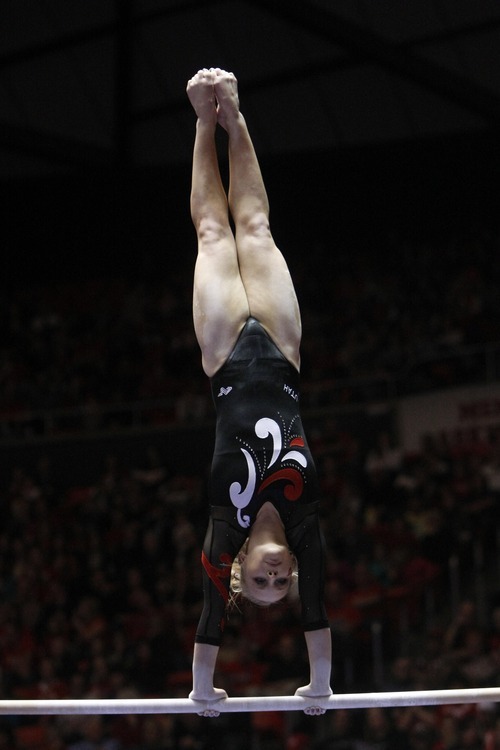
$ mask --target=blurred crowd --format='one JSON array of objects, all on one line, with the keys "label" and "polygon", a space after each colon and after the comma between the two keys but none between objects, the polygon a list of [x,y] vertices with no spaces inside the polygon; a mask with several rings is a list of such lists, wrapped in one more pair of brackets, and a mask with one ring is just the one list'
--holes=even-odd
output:
[{"label": "blurred crowd", "polygon": [[[190,688],[193,639],[202,604],[200,553],[207,520],[206,477],[170,466],[166,449],[146,448],[134,465],[123,465],[112,453],[103,457],[102,470],[88,486],[63,484],[49,452],[41,450],[36,469],[15,465],[0,487],[0,699],[186,697]],[[340,692],[494,686],[500,680],[500,593],[496,581],[499,564],[500,428],[494,426],[480,438],[456,445],[441,436],[428,436],[415,454],[407,455],[389,430],[366,439],[340,425],[331,415],[316,419],[309,438],[321,480],[322,521],[328,549],[326,599],[333,640],[333,691]],[[211,408],[190,318],[190,280],[181,276],[148,284],[124,279],[63,283],[1,293],[0,412],[4,438],[8,439],[15,414],[85,405],[89,423],[97,419],[100,406],[167,398],[172,409],[162,417],[172,425],[208,415]],[[322,384],[366,375],[397,376],[413,372],[413,388],[437,388],[465,381],[472,375],[438,358],[459,346],[496,345],[500,339],[500,309],[495,237],[486,234],[463,246],[456,240],[441,245],[403,243],[390,264],[361,251],[357,258],[327,257],[326,249],[316,248],[315,273],[304,258],[294,270],[304,317],[304,380],[321,392]],[[0,717],[0,750],[234,750],[479,750],[500,750],[500,709],[494,704],[331,711],[319,718],[292,713],[225,714],[210,720],[195,715]],[[308,680],[308,667],[296,600],[263,611],[242,602],[231,611],[218,666],[217,684],[233,695],[286,695]],[[433,367],[415,369],[414,364],[433,360]]]},{"label": "blurred crowd", "polygon": [[[16,466],[2,495],[2,524],[0,535],[0,693],[2,698],[186,697],[190,688],[190,664],[194,633],[201,608],[200,550],[207,519],[204,477],[177,474],[153,449],[137,466],[124,466],[109,455],[94,486],[64,487],[57,483],[57,468],[44,458],[32,473]],[[322,520],[328,547],[326,600],[333,638],[333,688],[336,692],[494,686],[500,678],[500,593],[496,587],[498,504],[500,489],[500,432],[491,431],[488,441],[460,447],[429,438],[418,455],[406,456],[383,432],[368,451],[358,451],[356,438],[336,429],[333,421],[313,438],[322,482]],[[280,714],[223,715],[213,721],[194,716],[63,717],[57,718],[3,717],[0,721],[0,747],[57,750],[167,750],[171,748],[232,748],[238,734],[238,747],[375,750],[409,748],[498,750],[498,709],[493,705],[333,712],[320,718]],[[296,600],[264,611],[243,603],[231,612],[219,661],[217,682],[232,695],[286,695],[308,679],[307,663]],[[479,606],[474,586],[473,561],[478,543],[483,553],[484,606]],[[460,599],[455,607],[450,594],[449,560],[456,559],[460,572]]]}]

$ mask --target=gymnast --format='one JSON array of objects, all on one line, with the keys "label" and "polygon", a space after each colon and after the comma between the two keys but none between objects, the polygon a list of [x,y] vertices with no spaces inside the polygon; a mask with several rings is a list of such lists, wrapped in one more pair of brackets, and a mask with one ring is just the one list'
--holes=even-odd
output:
[{"label": "gymnast", "polygon": [[[299,307],[288,267],[270,232],[268,200],[256,154],[239,103],[236,76],[219,68],[201,69],[187,84],[187,93],[197,117],[192,169],[191,214],[197,235],[198,251],[194,276],[193,303],[194,328],[201,351],[203,368],[210,381],[217,419],[214,452],[210,480],[210,517],[202,554],[204,605],[195,638],[191,699],[214,703],[214,709],[202,715],[217,716],[216,701],[228,696],[224,690],[214,687],[214,674],[233,578],[245,597],[266,607],[286,596],[297,577],[311,681],[295,693],[311,699],[330,695],[331,635],[323,601],[325,549],[318,514],[318,487],[314,464],[304,434],[299,411],[299,380],[301,325]],[[229,190],[226,196],[219,170],[215,134],[218,124],[227,132],[229,155]],[[305,713],[325,713],[320,708],[312,708]],[[230,210],[234,226],[234,234],[229,219]]]}]

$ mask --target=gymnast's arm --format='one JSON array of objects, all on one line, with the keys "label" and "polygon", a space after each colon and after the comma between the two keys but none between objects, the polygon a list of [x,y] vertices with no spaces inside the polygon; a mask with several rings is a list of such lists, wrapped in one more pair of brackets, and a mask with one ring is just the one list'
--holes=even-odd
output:
[{"label": "gymnast's arm", "polygon": [[331,632],[329,627],[305,632],[305,636],[308,653],[310,668],[310,681],[308,685],[298,688],[295,694],[307,697],[321,697],[330,695],[332,692],[330,684],[331,672],[332,649],[331,642]]},{"label": "gymnast's arm", "polygon": [[298,562],[299,578],[299,591],[302,609],[302,618],[310,668],[310,681],[308,685],[298,688],[295,694],[307,697],[329,696],[332,692],[330,684],[332,652],[331,633],[324,603],[325,563],[326,547],[316,506],[296,527],[289,532],[288,538]]},{"label": "gymnast's arm", "polygon": [[193,679],[193,688],[189,695],[192,700],[214,701],[227,697],[226,691],[222,689],[214,687],[213,682],[216,663],[219,650],[219,646],[202,643],[195,643],[194,650],[192,667]]},{"label": "gymnast's arm", "polygon": [[193,688],[189,697],[195,700],[214,701],[227,696],[225,691],[214,687],[213,682],[216,663],[225,624],[230,582],[231,565],[245,539],[246,535],[218,514],[218,509],[212,509],[203,547],[202,558],[204,607],[197,628],[192,666],[193,678]]}]

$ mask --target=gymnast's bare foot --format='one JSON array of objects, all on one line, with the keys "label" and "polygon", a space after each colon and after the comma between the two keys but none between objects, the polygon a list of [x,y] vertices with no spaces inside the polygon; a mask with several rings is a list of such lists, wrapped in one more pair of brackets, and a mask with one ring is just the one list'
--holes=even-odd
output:
[{"label": "gymnast's bare foot", "polygon": [[230,129],[232,124],[240,117],[239,105],[238,88],[237,80],[233,73],[225,71],[219,68],[214,68],[214,83],[215,95],[217,103],[217,118],[220,125],[226,130]]},{"label": "gymnast's bare foot", "polygon": [[189,99],[199,120],[208,123],[215,125],[217,121],[217,113],[214,89],[215,75],[214,69],[207,69],[205,68],[200,70],[188,81],[186,90]]}]

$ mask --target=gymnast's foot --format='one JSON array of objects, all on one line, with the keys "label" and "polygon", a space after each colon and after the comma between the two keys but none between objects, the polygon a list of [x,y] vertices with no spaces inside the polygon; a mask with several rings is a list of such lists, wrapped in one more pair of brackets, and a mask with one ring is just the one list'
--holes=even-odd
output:
[{"label": "gymnast's foot", "polygon": [[231,126],[240,116],[239,106],[238,87],[237,80],[233,73],[225,71],[219,68],[214,68],[214,83],[215,95],[217,103],[217,118],[219,123],[225,130],[229,130]]},{"label": "gymnast's foot", "polygon": [[200,70],[188,81],[186,90],[189,99],[198,118],[202,122],[210,123],[215,126],[217,119],[217,113],[214,89],[215,75],[214,69],[207,69],[205,68]]}]

